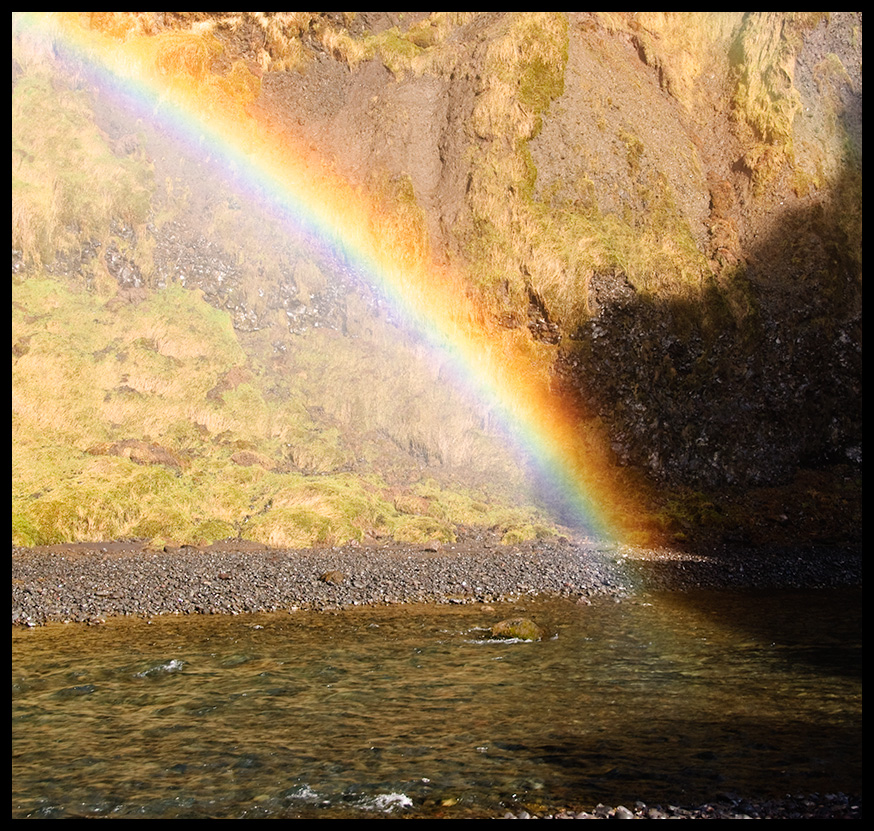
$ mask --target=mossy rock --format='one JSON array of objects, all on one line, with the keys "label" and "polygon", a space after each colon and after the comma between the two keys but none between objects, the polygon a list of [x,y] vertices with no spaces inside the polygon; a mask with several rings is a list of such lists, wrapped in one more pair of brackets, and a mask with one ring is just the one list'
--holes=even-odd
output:
[{"label": "mossy rock", "polygon": [[517,639],[530,641],[541,640],[543,636],[543,630],[531,619],[519,617],[515,618],[506,619],[494,625],[491,629],[491,634],[493,638],[510,639]]}]

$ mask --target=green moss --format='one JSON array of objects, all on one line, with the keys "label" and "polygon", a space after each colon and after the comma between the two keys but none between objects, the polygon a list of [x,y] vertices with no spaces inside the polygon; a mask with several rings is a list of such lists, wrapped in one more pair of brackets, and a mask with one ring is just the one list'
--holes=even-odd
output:
[{"label": "green moss", "polygon": [[731,50],[731,57],[737,72],[737,83],[733,102],[737,119],[749,127],[753,134],[744,158],[756,188],[760,189],[773,180],[786,163],[792,163],[794,154],[793,123],[801,108],[801,98],[794,84],[795,58],[801,47],[803,33],[816,27],[825,13],[752,12],[747,14]]},{"label": "green moss", "polygon": [[619,137],[626,149],[626,157],[630,173],[634,178],[640,173],[640,161],[645,149],[643,143],[639,137],[628,131],[624,130],[620,130]]},{"label": "green moss", "polygon": [[501,539],[501,543],[505,545],[514,545],[523,542],[539,539],[546,539],[555,536],[555,530],[549,525],[539,523],[537,524],[526,524],[512,527],[506,530]]},{"label": "green moss", "polygon": [[521,105],[537,115],[538,124],[531,137],[536,136],[540,131],[540,118],[549,108],[552,102],[564,93],[565,71],[568,55],[568,22],[565,13],[552,13],[547,21],[536,15],[522,15],[515,23],[518,48],[522,55],[531,56],[524,63],[518,82],[518,99]]},{"label": "green moss", "polygon": [[401,76],[410,68],[412,61],[422,52],[423,33],[420,29],[411,37],[407,34],[402,33],[396,26],[384,32],[367,38],[364,43],[368,53],[377,53],[386,67],[397,76]]},{"label": "green moss", "polygon": [[483,94],[479,97],[471,124],[473,133],[470,151],[471,180],[467,191],[473,219],[470,225],[460,225],[454,229],[469,260],[470,269],[484,296],[502,312],[526,308],[530,284],[539,282],[535,272],[548,272],[551,277],[560,271],[560,234],[533,202],[537,173],[528,144],[541,130],[543,117],[553,101],[563,93],[568,44],[567,16],[562,13],[519,13],[508,16],[505,31],[491,42],[483,67]]},{"label": "green moss", "polygon": [[332,544],[342,542],[349,538],[345,534],[349,529],[323,509],[319,510],[303,507],[273,509],[267,515],[258,518],[249,523],[244,532],[246,536],[276,547],[312,547],[322,544]]},{"label": "green moss", "polygon": [[721,533],[732,525],[731,521],[714,496],[687,489],[674,489],[665,499],[660,509],[652,516],[664,535],[678,542],[686,541],[691,534]]},{"label": "green moss", "polygon": [[21,250],[26,260],[41,262],[52,261],[57,249],[68,250],[78,247],[80,239],[107,239],[114,219],[133,226],[145,222],[154,186],[151,166],[141,154],[125,157],[116,156],[95,124],[87,95],[84,91],[64,89],[62,84],[45,74],[33,73],[18,79],[12,91],[13,178],[12,182],[13,246]]},{"label": "green moss", "polygon": [[30,547],[49,544],[48,538],[43,535],[42,531],[34,521],[32,517],[17,511],[13,511],[11,525],[13,545]]},{"label": "green moss", "polygon": [[450,543],[455,541],[456,537],[451,525],[431,517],[405,517],[394,523],[392,536],[399,542],[412,543],[423,543],[431,541],[437,541]]}]

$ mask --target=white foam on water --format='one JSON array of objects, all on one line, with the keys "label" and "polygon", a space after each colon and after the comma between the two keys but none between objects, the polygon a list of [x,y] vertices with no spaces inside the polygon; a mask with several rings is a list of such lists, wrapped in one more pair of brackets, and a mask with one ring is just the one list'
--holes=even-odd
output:
[{"label": "white foam on water", "polygon": [[287,793],[287,798],[311,803],[323,801],[321,797],[307,785],[301,785],[298,789],[288,794]]},{"label": "white foam on water", "polygon": [[408,796],[402,793],[390,793],[388,794],[378,794],[370,800],[367,800],[362,803],[362,807],[366,810],[376,810],[388,813],[392,812],[393,810],[413,807],[413,802]]},{"label": "white foam on water", "polygon": [[163,673],[172,673],[181,670],[184,665],[183,661],[176,659],[171,659],[169,662],[155,666],[141,672],[136,673],[136,677],[147,677]]}]

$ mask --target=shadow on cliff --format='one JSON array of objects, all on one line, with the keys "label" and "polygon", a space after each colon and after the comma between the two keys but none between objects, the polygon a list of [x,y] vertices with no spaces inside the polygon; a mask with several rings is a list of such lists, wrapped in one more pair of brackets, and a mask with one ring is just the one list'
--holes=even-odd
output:
[{"label": "shadow on cliff", "polygon": [[783,209],[737,262],[728,263],[693,297],[652,298],[633,293],[606,307],[577,334],[573,382],[592,410],[610,425],[613,448],[621,463],[646,471],[668,542],[711,547],[714,541],[751,544],[842,543],[860,540],[862,418],[861,165],[848,167],[825,197]]}]

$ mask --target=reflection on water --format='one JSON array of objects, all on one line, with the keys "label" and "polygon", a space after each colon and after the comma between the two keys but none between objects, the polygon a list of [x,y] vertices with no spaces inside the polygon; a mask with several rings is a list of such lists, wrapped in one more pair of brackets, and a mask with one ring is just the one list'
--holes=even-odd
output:
[{"label": "reflection on water", "polygon": [[[861,596],[831,594],[658,596],[645,601],[579,606],[563,601],[494,606],[408,607],[247,617],[113,621],[102,627],[57,626],[13,632],[13,817],[212,817],[499,816],[504,807],[632,802],[696,804],[729,793],[754,798],[815,791],[861,792]],[[502,618],[521,613],[534,617],[552,637],[537,643],[491,642],[485,629]]]}]

